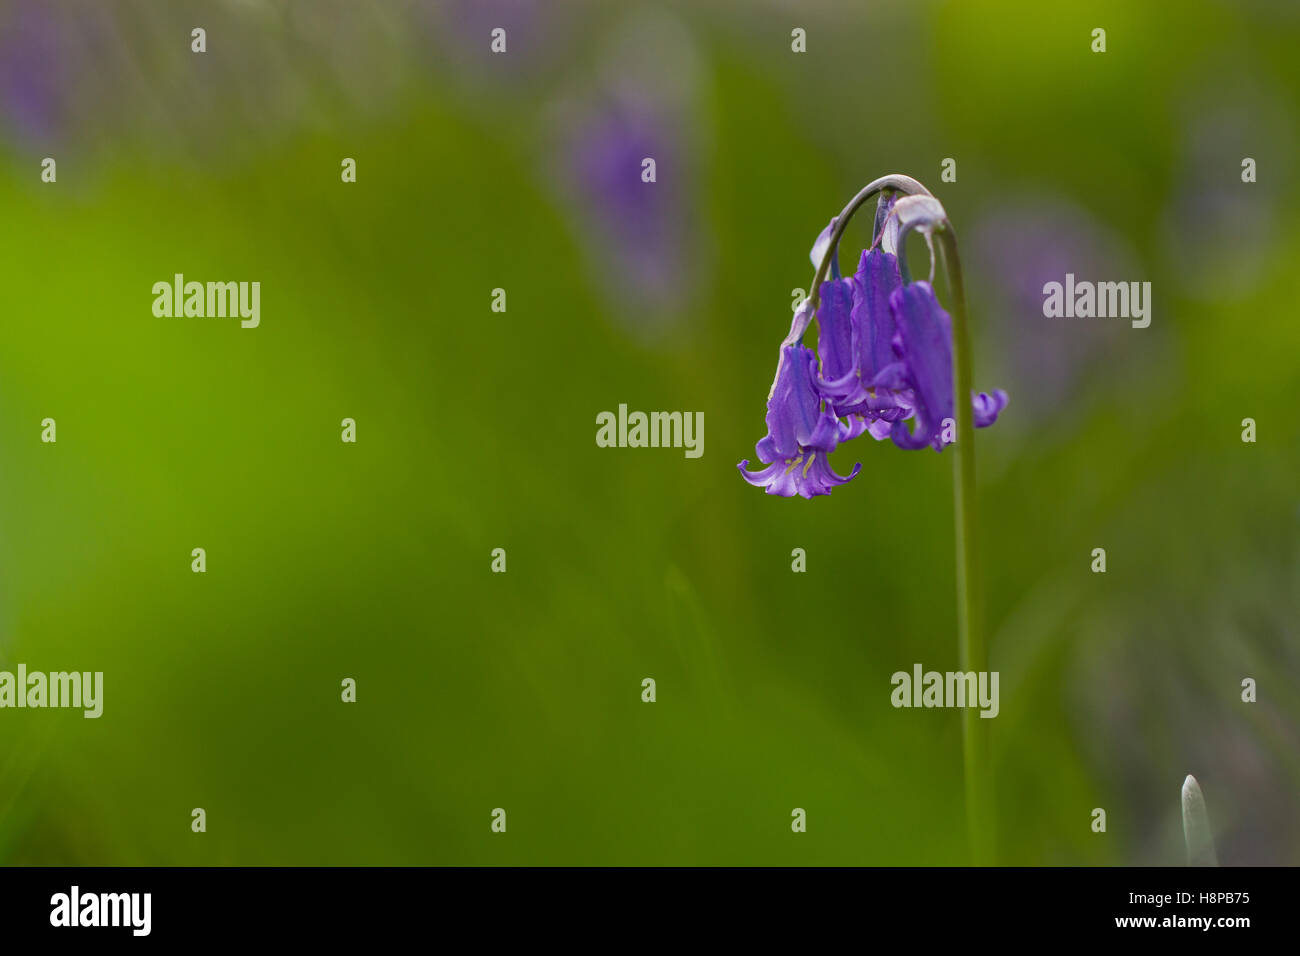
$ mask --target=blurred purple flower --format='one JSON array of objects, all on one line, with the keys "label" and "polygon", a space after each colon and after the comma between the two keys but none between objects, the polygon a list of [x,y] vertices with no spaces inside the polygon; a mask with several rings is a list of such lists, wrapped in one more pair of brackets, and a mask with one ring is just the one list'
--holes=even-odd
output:
[{"label": "blurred purple flower", "polygon": [[1105,322],[1068,322],[1043,316],[1044,283],[1062,280],[1068,272],[1089,280],[1124,275],[1134,258],[1123,243],[1076,205],[1055,198],[1014,202],[1002,201],[972,229],[973,278],[993,308],[981,311],[980,329],[995,343],[991,349],[996,372],[1024,392],[1024,415],[1051,416],[1077,388],[1079,378],[1109,351],[1122,326]]},{"label": "blurred purple flower", "polygon": [[[574,21],[583,14],[580,4],[548,2],[544,0],[435,0],[431,4],[426,1],[424,12],[431,39],[438,52],[437,62],[450,64],[457,73],[478,83],[509,83],[513,90],[549,66],[563,64],[576,31]],[[493,30],[505,30],[505,53],[494,52],[492,48]]]},{"label": "blurred purple flower", "polygon": [[692,293],[702,233],[691,199],[698,131],[694,118],[699,69],[694,40],[681,22],[668,14],[647,12],[627,19],[603,42],[598,64],[581,91],[562,101],[549,124],[556,137],[557,181],[563,185],[566,206],[573,212],[575,228],[593,269],[618,305],[617,315],[643,334],[669,322]]},{"label": "blurred purple flower", "polygon": [[[613,102],[586,115],[568,145],[567,165],[575,192],[588,224],[584,234],[595,251],[615,270],[618,284],[630,283],[636,297],[656,303],[672,297],[683,272],[685,218],[681,190],[681,148],[671,122],[645,103]],[[655,160],[655,182],[643,182],[642,165],[646,158]]]},{"label": "blurred purple flower", "polygon": [[19,0],[0,21],[0,111],[6,126],[23,139],[40,142],[54,137],[61,128],[68,108],[67,93],[71,79],[71,64],[62,47],[60,24],[49,5],[33,0]]},{"label": "blurred purple flower", "polygon": [[[1273,174],[1278,158],[1294,152],[1294,118],[1272,87],[1238,78],[1227,85],[1220,80],[1189,91],[1182,109],[1182,141],[1172,155],[1176,157],[1171,200],[1163,216],[1162,237],[1170,267],[1177,272],[1183,294],[1207,301],[1233,300],[1248,293],[1262,280],[1270,263],[1269,250],[1275,246],[1279,230],[1278,213],[1287,178]],[[1242,164],[1247,157],[1258,164],[1253,182],[1242,182]]]}]

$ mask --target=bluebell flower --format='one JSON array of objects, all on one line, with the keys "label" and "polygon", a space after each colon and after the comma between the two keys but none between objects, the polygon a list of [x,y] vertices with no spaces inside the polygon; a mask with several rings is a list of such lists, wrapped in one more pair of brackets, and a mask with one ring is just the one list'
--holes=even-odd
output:
[{"label": "bluebell flower", "polygon": [[[940,451],[955,439],[954,376],[951,320],[928,281],[905,283],[896,252],[902,240],[898,221],[907,217],[903,232],[927,216],[942,215],[942,208],[931,197],[912,197],[896,207],[890,198],[882,202],[872,248],[863,252],[855,275],[840,278],[832,253],[830,275],[819,290],[817,354],[800,343],[812,312],[804,303],[782,348],[767,411],[768,433],[755,448],[766,469],[748,473],[746,460],[738,465],[745,480],[776,495],[809,497],[827,493],[859,474],[860,464],[845,478],[831,470],[826,456],[839,445],[866,432],[910,451],[928,446]],[[971,395],[973,426],[991,426],[1007,403],[1005,391]],[[834,219],[815,242],[812,257],[819,265],[829,248],[836,223]]]},{"label": "bluebell flower", "polygon": [[[873,380],[907,396],[915,426],[910,432],[905,421],[894,421],[889,436],[898,447],[911,450],[929,446],[940,452],[944,446],[943,421],[954,419],[954,392],[951,323],[949,315],[942,309],[929,282],[922,280],[899,288],[890,295],[890,311],[895,329],[891,345],[897,361],[879,372]],[[992,394],[980,393],[972,397],[974,427],[986,427],[994,423],[1007,402],[1005,390],[995,390]]]},{"label": "bluebell flower", "polygon": [[766,488],[767,493],[788,497],[799,495],[806,498],[830,493],[833,487],[846,483],[859,473],[861,465],[856,465],[848,476],[839,476],[829,464],[826,456],[851,435],[851,427],[840,421],[833,406],[825,405],[814,386],[817,373],[817,356],[805,346],[794,345],[782,348],[776,383],[768,400],[766,420],[769,433],[755,445],[758,459],[768,467],[756,472],[747,471],[748,460],[741,461],[738,467],[743,478],[752,485]]},{"label": "bluebell flower", "polygon": [[892,424],[910,413],[909,397],[877,377],[896,363],[893,347],[894,323],[889,304],[892,293],[902,285],[896,256],[878,249],[864,251],[855,276],[827,282],[821,286],[821,304],[817,313],[821,370],[817,383],[820,393],[840,411],[850,416],[850,425],[859,434],[865,430],[878,440],[889,436]]}]

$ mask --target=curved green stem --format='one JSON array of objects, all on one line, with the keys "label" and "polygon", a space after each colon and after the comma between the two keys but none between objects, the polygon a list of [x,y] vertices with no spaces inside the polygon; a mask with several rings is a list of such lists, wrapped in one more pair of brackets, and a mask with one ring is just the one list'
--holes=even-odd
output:
[{"label": "curved green stem", "polygon": [[836,218],[835,224],[827,250],[816,270],[809,296],[810,305],[814,310],[819,302],[820,288],[825,276],[830,262],[837,252],[839,242],[851,218],[861,206],[878,193],[887,190],[893,190],[909,195],[932,195],[918,180],[899,174],[890,174],[873,181],[855,195]]},{"label": "curved green stem", "polygon": [[[959,659],[962,672],[980,672],[989,670],[983,631],[982,585],[979,560],[975,454],[972,403],[972,366],[965,295],[955,233],[947,221],[941,230],[937,230],[952,298],[952,333],[957,442],[951,447],[954,453],[954,483]],[[992,864],[995,838],[987,732],[977,708],[963,708],[963,754],[968,828],[973,862],[980,866]]]}]

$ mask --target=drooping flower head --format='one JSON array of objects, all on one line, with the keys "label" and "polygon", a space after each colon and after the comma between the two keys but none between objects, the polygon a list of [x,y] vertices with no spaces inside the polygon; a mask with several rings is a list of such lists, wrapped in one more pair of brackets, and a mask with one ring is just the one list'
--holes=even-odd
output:
[{"label": "drooping flower head", "polygon": [[[824,493],[858,475],[859,464],[847,478],[836,475],[825,458],[839,444],[867,432],[878,440],[889,438],[900,448],[910,450],[929,446],[939,451],[956,439],[952,322],[939,302],[930,281],[907,282],[898,256],[908,231],[919,228],[930,242],[930,231],[947,219],[936,199],[916,195],[898,201],[886,195],[879,204],[872,247],[863,252],[855,275],[840,277],[833,243],[839,216],[815,242],[812,255],[820,276],[826,258],[831,278],[819,286],[817,354],[800,344],[813,312],[807,302],[800,308],[780,354],[778,372],[768,403],[768,435],[757,444],[758,459],[769,466],[756,474],[740,470],[749,483],[766,487],[769,494],[810,497]],[[1008,401],[1005,391],[971,395],[973,426],[991,426]]]}]

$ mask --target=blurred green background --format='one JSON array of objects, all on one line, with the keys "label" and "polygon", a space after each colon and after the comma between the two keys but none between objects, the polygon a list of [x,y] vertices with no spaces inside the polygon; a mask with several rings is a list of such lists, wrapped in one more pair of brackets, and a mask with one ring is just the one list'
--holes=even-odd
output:
[{"label": "blurred green background", "polygon": [[[0,669],[104,671],[104,712],[0,710],[0,863],[20,864],[965,864],[959,711],[891,708],[893,671],[956,668],[950,460],[860,438],[833,457],[863,474],[827,499],[774,499],[734,473],[763,433],[764,401],[813,238],[862,184],[888,171],[917,176],[943,200],[961,240],[976,339],[975,386],[1010,392],[1003,419],[978,435],[990,662],[1001,675],[1001,714],[992,724],[1002,863],[1182,864],[1179,788],[1187,772],[1201,780],[1224,864],[1300,864],[1300,424],[1296,143],[1300,10],[1293,3],[529,3],[0,2],[0,246],[5,278],[0,340]],[[1042,318],[1040,285],[1069,271],[1085,279],[1152,282],[1153,323]],[[153,317],[151,285],[180,272],[193,279],[261,281],[261,323]],[[596,414],[619,407],[704,412],[704,451],[596,448]],[[846,268],[866,238],[865,216],[845,241]],[[657,157],[657,183],[640,183],[641,157]],[[508,573],[490,573],[492,548],[507,549]],[[1094,547],[1107,548],[1107,574],[1089,572]],[[43,418],[57,419],[57,444],[39,441]],[[357,420],[357,444],[340,442],[342,418]],[[340,182],[342,158],[357,159],[357,183]],[[806,549],[808,573],[791,573],[791,549]],[[507,53],[489,51],[492,28],[507,30]],[[1258,703],[1241,702],[1242,678],[1258,681]],[[357,680],[358,702],[340,702],[342,678]],[[57,159],[57,183],[39,181],[45,156]],[[207,810],[207,833],[190,832],[193,807]],[[207,30],[207,53],[190,52],[194,26]],[[791,833],[792,808],[807,810],[807,833]],[[1108,832],[1091,832],[1093,807],[1107,809]],[[207,573],[190,572],[194,547],[207,549]],[[495,807],[508,811],[508,833],[490,832]],[[1241,182],[1242,158],[1257,160],[1258,182]],[[1241,442],[1243,418],[1257,420],[1258,442]],[[793,28],[807,30],[807,53],[791,52]]]}]

